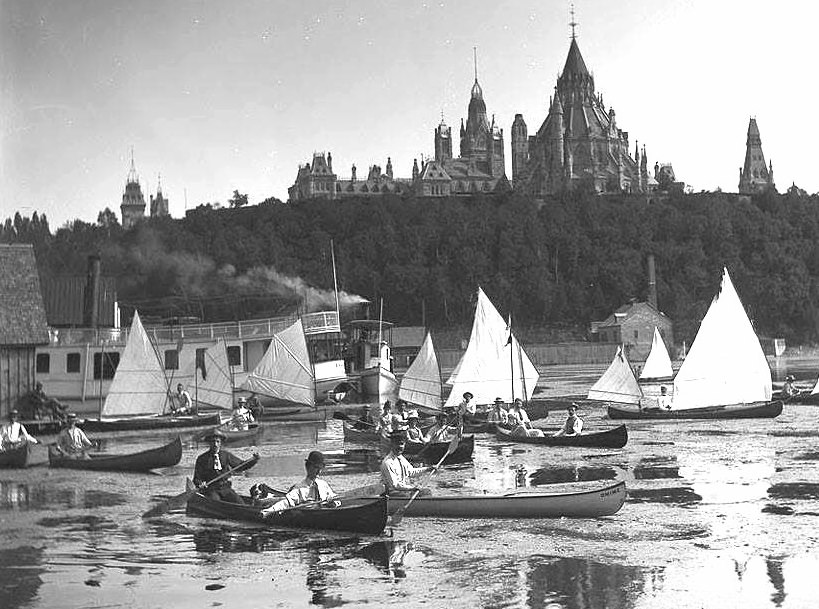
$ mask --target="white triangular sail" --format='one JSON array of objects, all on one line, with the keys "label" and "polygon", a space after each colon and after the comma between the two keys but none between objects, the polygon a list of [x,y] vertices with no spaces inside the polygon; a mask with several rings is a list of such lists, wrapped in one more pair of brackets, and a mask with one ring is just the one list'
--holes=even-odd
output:
[{"label": "white triangular sail", "polygon": [[179,352],[179,369],[173,377],[168,379],[173,391],[178,383],[182,384],[198,407],[224,409],[228,410],[232,408],[233,400],[233,386],[227,354],[226,346],[223,339],[212,343],[202,344],[185,344]]},{"label": "white triangular sail", "polygon": [[673,371],[669,353],[658,329],[655,325],[652,346],[649,355],[645,362],[639,378],[642,380],[665,378],[669,378],[673,376]]},{"label": "white triangular sail", "polygon": [[514,336],[510,334],[508,326],[483,291],[479,288],[474,322],[469,343],[464,354],[447,382],[453,388],[444,406],[456,406],[462,399],[463,392],[472,392],[476,404],[491,404],[498,396],[507,402],[512,402],[515,397],[521,397],[528,401],[534,391],[539,376],[535,367]]},{"label": "white triangular sail", "polygon": [[442,385],[439,365],[433,344],[431,335],[428,331],[424,342],[418,354],[402,378],[399,389],[398,397],[412,404],[438,410],[442,409]]},{"label": "white triangular sail", "polygon": [[169,397],[169,387],[164,368],[155,349],[141,323],[138,313],[135,312],[129,335],[103,406],[100,417],[112,417],[130,415],[162,414],[170,410]]},{"label": "white triangular sail", "polygon": [[305,336],[300,318],[293,325],[274,335],[266,352],[256,367],[248,376],[241,388],[245,390],[288,402],[315,406],[315,380],[312,365],[310,361]]},{"label": "white triangular sail", "polygon": [[674,396],[671,407],[677,409],[769,401],[772,393],[772,385],[770,369],[759,341],[726,269],[724,269],[720,291],[714,298],[682,365],[674,380]]},{"label": "white triangular sail", "polygon": [[608,368],[596,383],[589,389],[588,399],[595,400],[631,404],[639,404],[642,392],[629,362],[621,346],[618,346],[614,357]]}]

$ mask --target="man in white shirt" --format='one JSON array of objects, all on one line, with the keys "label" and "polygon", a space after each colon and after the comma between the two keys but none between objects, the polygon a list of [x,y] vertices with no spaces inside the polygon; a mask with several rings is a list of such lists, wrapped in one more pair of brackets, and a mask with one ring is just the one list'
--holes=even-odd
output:
[{"label": "man in white shirt", "polygon": [[[325,460],[323,454],[319,451],[311,451],[305,461],[306,477],[300,482],[292,486],[283,498],[261,512],[265,517],[286,509],[294,507],[307,502],[325,502],[335,498],[336,494],[325,480],[317,478],[325,466]],[[341,503],[335,500],[334,507],[338,507]]]},{"label": "man in white shirt", "polygon": [[176,407],[173,412],[173,414],[187,414],[193,411],[193,407],[192,399],[190,393],[185,390],[183,385],[180,382],[177,386],[176,403]]},{"label": "man in white shirt", "polygon": [[666,386],[661,386],[661,392],[657,399],[657,404],[658,408],[665,410],[670,410],[672,407],[672,399],[670,395],[668,395]]},{"label": "man in white shirt", "polygon": [[15,408],[9,412],[9,422],[0,427],[0,450],[5,450],[15,447],[24,442],[36,444],[38,441],[28,433],[26,429],[19,421],[19,413]]},{"label": "man in white shirt", "polygon": [[488,423],[494,423],[497,425],[506,425],[508,422],[508,414],[504,406],[503,398],[497,397],[494,402],[493,410],[489,412],[487,419]]},{"label": "man in white shirt", "polygon": [[434,471],[434,467],[425,467],[417,468],[411,465],[403,455],[407,434],[403,431],[395,431],[390,434],[391,451],[382,461],[380,469],[382,482],[386,488],[387,494],[392,497],[397,496],[410,496],[416,491],[420,491],[421,496],[430,494],[429,489],[419,489],[412,480],[424,473]]},{"label": "man in white shirt", "polygon": [[463,399],[456,409],[460,425],[464,422],[470,422],[476,413],[476,405],[473,399],[474,395],[468,391],[463,394]]},{"label": "man in white shirt", "polygon": [[564,424],[559,431],[555,433],[554,436],[569,436],[578,435],[582,432],[583,422],[577,415],[578,405],[573,402],[567,408],[568,415]]},{"label": "man in white shirt", "polygon": [[239,397],[233,411],[232,417],[229,423],[230,429],[239,431],[243,430],[247,430],[250,428],[250,424],[256,422],[251,412],[247,407],[247,399],[244,397]]}]

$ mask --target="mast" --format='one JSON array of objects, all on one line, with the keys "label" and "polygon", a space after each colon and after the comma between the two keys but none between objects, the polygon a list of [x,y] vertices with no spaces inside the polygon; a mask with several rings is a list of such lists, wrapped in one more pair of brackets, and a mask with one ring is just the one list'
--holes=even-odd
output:
[{"label": "mast", "polygon": [[512,331],[511,312],[508,317],[508,327],[509,335],[506,344],[510,346],[510,372],[511,392],[511,396],[510,407],[514,402],[515,397],[514,392],[514,352],[512,347],[513,343],[512,335]]},{"label": "mast", "polygon": [[334,252],[334,246],[333,239],[330,240],[331,250],[331,254],[333,274],[334,288],[336,308],[337,317],[337,321],[340,326],[340,309],[338,287],[337,279],[336,266]]},{"label": "mast", "polygon": [[381,346],[382,342],[382,334],[383,312],[383,296],[380,300],[379,325],[378,344],[379,366],[383,367],[381,360],[381,356],[382,350]]}]

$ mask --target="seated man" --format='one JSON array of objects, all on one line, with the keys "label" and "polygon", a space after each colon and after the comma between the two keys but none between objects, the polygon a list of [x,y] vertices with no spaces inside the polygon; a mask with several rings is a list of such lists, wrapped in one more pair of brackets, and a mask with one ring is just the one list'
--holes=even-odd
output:
[{"label": "seated man", "polygon": [[426,441],[430,443],[434,443],[449,442],[452,438],[454,431],[447,421],[447,416],[444,414],[438,414],[436,417],[436,422],[429,430],[426,437]]},{"label": "seated man", "polygon": [[77,420],[77,415],[70,412],[67,416],[67,421],[64,427],[59,434],[56,441],[56,448],[63,456],[74,459],[84,459],[89,458],[86,454],[86,450],[93,445],[84,432],[76,426]]},{"label": "seated man", "polygon": [[9,422],[0,427],[0,450],[6,450],[18,447],[21,444],[26,442],[34,444],[38,443],[37,439],[30,435],[25,428],[19,421],[19,414],[18,410],[14,409],[9,412]]},{"label": "seated man", "polygon": [[244,397],[239,397],[234,407],[232,417],[229,423],[229,429],[240,431],[249,429],[250,424],[255,422],[253,415],[247,407],[247,399]]},{"label": "seated man", "polygon": [[[324,502],[335,499],[336,495],[326,481],[318,477],[325,466],[325,460],[323,454],[318,451],[311,451],[305,461],[306,477],[300,482],[292,486],[284,496],[269,507],[262,510],[263,516],[269,516],[277,512],[309,502]],[[334,500],[332,506],[337,507],[341,505],[340,501]]]},{"label": "seated man", "polygon": [[489,413],[487,419],[488,423],[494,423],[497,425],[506,426],[508,423],[508,414],[504,406],[503,398],[497,397],[494,402],[493,408]]},{"label": "seated man", "polygon": [[413,409],[407,413],[407,418],[409,426],[406,430],[407,434],[407,441],[420,443],[424,443],[428,440],[423,431],[419,426],[419,416],[417,410]]},{"label": "seated man", "polygon": [[361,408],[361,412],[358,418],[353,425],[353,429],[364,430],[373,430],[376,426],[371,415],[369,406],[365,404]]},{"label": "seated man", "polygon": [[390,496],[410,496],[416,491],[423,495],[431,494],[429,489],[420,489],[414,484],[413,479],[426,472],[434,471],[434,467],[425,467],[417,468],[412,466],[403,455],[406,439],[406,433],[400,430],[390,433],[391,450],[383,460],[380,468],[381,480],[386,488],[386,493]]},{"label": "seated man", "polygon": [[222,443],[226,436],[219,429],[215,429],[204,438],[209,442],[209,450],[199,455],[196,460],[193,481],[197,488],[201,489],[203,495],[213,500],[219,500],[234,503],[245,503],[234,490],[229,479],[224,479],[209,485],[211,481],[226,471],[235,467],[243,461],[228,451],[222,449]]},{"label": "seated man", "polygon": [[578,405],[573,402],[567,408],[568,416],[563,426],[552,436],[565,436],[578,435],[582,432],[583,422],[577,415]]},{"label": "seated man", "polygon": [[192,411],[192,399],[189,392],[185,390],[183,385],[180,382],[177,386],[177,394],[174,396],[175,400],[171,400],[172,413],[177,415],[188,414]]}]

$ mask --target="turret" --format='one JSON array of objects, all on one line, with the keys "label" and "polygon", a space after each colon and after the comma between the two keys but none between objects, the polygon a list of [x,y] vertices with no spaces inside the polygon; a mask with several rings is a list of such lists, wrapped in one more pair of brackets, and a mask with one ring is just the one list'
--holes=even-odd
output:
[{"label": "turret", "polygon": [[393,168],[390,157],[389,156],[387,160],[386,171],[386,175],[391,181],[393,178]]},{"label": "turret", "polygon": [[516,114],[511,129],[512,169],[512,175],[513,181],[522,177],[522,173],[529,160],[529,152],[528,133],[527,126],[523,118],[522,114]]},{"label": "turret", "polygon": [[412,176],[412,180],[415,181],[418,179],[419,175],[419,169],[418,165],[417,158],[413,160]]},{"label": "turret", "polygon": [[452,145],[451,128],[445,124],[443,117],[442,116],[441,122],[435,130],[435,136],[434,140],[435,148],[435,160],[442,163],[452,158]]}]

